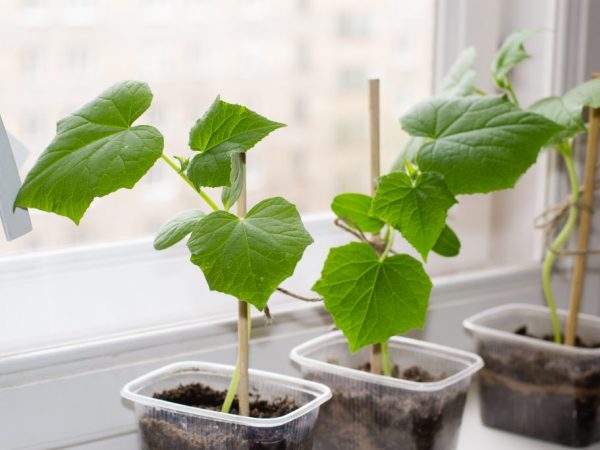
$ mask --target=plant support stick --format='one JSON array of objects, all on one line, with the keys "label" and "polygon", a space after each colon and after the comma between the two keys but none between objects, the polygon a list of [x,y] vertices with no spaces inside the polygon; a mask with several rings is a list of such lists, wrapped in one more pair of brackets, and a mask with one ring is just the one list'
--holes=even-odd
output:
[{"label": "plant support stick", "polygon": [[[239,411],[240,416],[249,416],[249,376],[248,372],[249,366],[249,338],[248,334],[249,312],[248,303],[238,299],[238,361],[240,369],[240,380],[238,389]],[[237,213],[240,218],[246,217],[246,179],[245,175],[246,165],[245,153],[240,153],[240,157],[242,170],[242,186],[240,195],[237,201]]]},{"label": "plant support stick", "polygon": [[600,113],[600,109],[591,108],[589,121],[583,192],[582,198],[583,206],[580,214],[579,231],[574,265],[569,305],[569,310],[565,334],[565,345],[575,345],[578,315],[583,288],[586,265],[586,251],[588,250],[590,229],[594,202],[595,180],[597,157],[597,149],[599,141]]},{"label": "plant support stick", "polygon": [[[370,126],[370,172],[371,194],[374,197],[376,190],[377,180],[380,175],[380,83],[379,79],[370,79],[368,83],[369,112]],[[378,343],[371,346],[370,369],[371,373],[382,374],[382,353],[381,344]],[[377,242],[380,236],[379,232],[373,234],[373,240]]]}]

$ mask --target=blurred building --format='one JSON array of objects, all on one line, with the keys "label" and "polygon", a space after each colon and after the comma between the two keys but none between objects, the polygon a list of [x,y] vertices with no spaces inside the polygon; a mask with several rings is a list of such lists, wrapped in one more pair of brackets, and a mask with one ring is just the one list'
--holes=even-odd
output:
[{"label": "blurred building", "polygon": [[[55,123],[113,83],[126,78],[148,81],[156,97],[150,110],[137,122],[154,124],[164,134],[166,154],[188,155],[188,131],[219,93],[225,101],[245,104],[259,113],[289,126],[272,134],[248,154],[248,184],[250,205],[267,196],[282,195],[298,205],[303,214],[327,210],[333,195],[343,191],[368,192],[368,126],[366,84],[369,76],[382,79],[382,144],[384,165],[389,165],[404,139],[397,119],[406,108],[429,93],[431,84],[434,1],[390,0],[288,0],[34,0],[4,0],[0,20],[0,111],[7,127],[32,150],[26,171],[54,136]],[[157,228],[179,210],[205,206],[160,160],[136,188],[94,202],[78,230],[67,219],[34,212],[34,234],[13,243],[0,242],[0,255],[32,248],[44,248],[153,234]]]}]

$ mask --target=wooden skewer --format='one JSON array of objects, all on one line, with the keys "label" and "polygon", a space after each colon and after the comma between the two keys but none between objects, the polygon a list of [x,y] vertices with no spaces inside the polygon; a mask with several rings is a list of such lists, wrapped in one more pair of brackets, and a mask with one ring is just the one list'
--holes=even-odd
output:
[{"label": "wooden skewer", "polygon": [[[368,84],[369,113],[370,131],[370,173],[371,195],[374,196],[376,191],[377,179],[380,175],[380,83],[379,79],[369,79]],[[381,345],[377,343],[372,345],[370,359],[370,369],[371,373],[382,374],[382,368]],[[374,233],[372,237],[376,240],[380,238],[380,233]]]},{"label": "wooden skewer", "polygon": [[[593,211],[597,154],[599,139],[600,117],[600,109],[591,108],[589,122],[585,166],[584,182],[582,200],[584,207],[580,212],[579,229],[576,249],[578,253],[575,259],[573,270],[572,282],[569,305],[569,310],[565,335],[565,344],[571,346],[575,345],[578,317],[583,289],[586,266],[586,251],[589,245],[589,238]],[[600,78],[600,73],[593,73],[592,78]]]},{"label": "wooden skewer", "polygon": [[[239,414],[245,416],[249,416],[249,356],[248,315],[248,303],[238,299],[238,346],[240,370],[240,379],[238,389]],[[239,154],[241,165],[242,175],[242,186],[240,195],[237,201],[237,213],[239,217],[245,217],[247,208],[246,193],[246,179],[245,175],[246,165],[246,160],[244,152]]]}]

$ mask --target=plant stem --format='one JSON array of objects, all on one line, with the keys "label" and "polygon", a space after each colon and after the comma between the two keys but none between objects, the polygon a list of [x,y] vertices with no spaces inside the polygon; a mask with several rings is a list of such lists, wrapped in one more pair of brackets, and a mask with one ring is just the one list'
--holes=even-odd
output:
[{"label": "plant stem", "polygon": [[383,374],[386,376],[391,377],[392,373],[391,369],[391,365],[389,349],[388,341],[387,341],[380,343],[381,349],[381,354],[383,369]]},{"label": "plant stem", "polygon": [[394,234],[391,227],[389,225],[386,230],[385,241],[386,241],[386,245],[383,252],[381,254],[379,260],[381,263],[386,258],[392,247],[394,239]]},{"label": "plant stem", "polygon": [[206,203],[210,206],[213,211],[216,211],[220,209],[212,200],[203,190],[196,187],[191,181],[179,168],[176,163],[163,153],[161,157],[173,170],[177,172],[180,176],[192,189],[199,194]]},{"label": "plant stem", "polygon": [[572,149],[568,151],[562,151],[559,153],[563,156],[569,176],[571,193],[570,197],[571,203],[566,223],[554,240],[547,251],[543,265],[542,274],[542,282],[546,300],[550,309],[554,338],[555,343],[562,343],[562,338],[555,300],[551,284],[551,276],[553,267],[558,253],[566,243],[574,231],[578,214],[577,205],[579,198],[579,186],[573,158]]},{"label": "plant stem", "polygon": [[[227,391],[227,394],[221,409],[221,412],[225,413],[229,413],[237,392],[239,384],[240,378],[240,361],[238,356],[235,369]],[[248,326],[247,331],[249,340],[251,333],[251,325],[250,304],[248,304],[248,320],[247,322]]]},{"label": "plant stem", "polygon": [[505,89],[512,101],[515,105],[519,106],[519,101],[510,81],[507,78],[505,85]]}]

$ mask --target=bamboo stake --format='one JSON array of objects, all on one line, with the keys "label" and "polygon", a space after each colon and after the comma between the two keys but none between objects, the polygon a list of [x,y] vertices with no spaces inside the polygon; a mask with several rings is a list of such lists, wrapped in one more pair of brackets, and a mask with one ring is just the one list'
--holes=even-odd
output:
[{"label": "bamboo stake", "polygon": [[[377,179],[380,175],[380,84],[379,79],[369,79],[368,84],[369,120],[370,124],[370,178],[371,196],[375,195]],[[381,343],[371,345],[370,368],[371,373],[382,374],[382,368]],[[380,237],[380,233],[373,233],[373,237],[376,242]]]},{"label": "bamboo stake", "polygon": [[[240,368],[240,379],[238,389],[239,413],[242,416],[249,416],[249,411],[249,337],[248,326],[249,320],[248,305],[246,301],[238,300],[238,357]],[[237,213],[240,218],[246,216],[246,178],[245,174],[246,168],[246,160],[244,152],[239,154],[241,163],[242,177],[242,186],[240,195],[237,201]]]},{"label": "bamboo stake", "polygon": [[[572,282],[569,305],[569,310],[565,335],[565,344],[571,346],[575,345],[578,317],[583,289],[586,266],[586,251],[589,245],[589,238],[593,211],[597,154],[597,149],[599,141],[600,109],[590,108],[590,112],[587,143],[582,201],[584,206],[580,212],[579,230],[576,249],[578,253],[575,259],[573,271]],[[591,78],[600,78],[600,73],[594,73]]]}]

